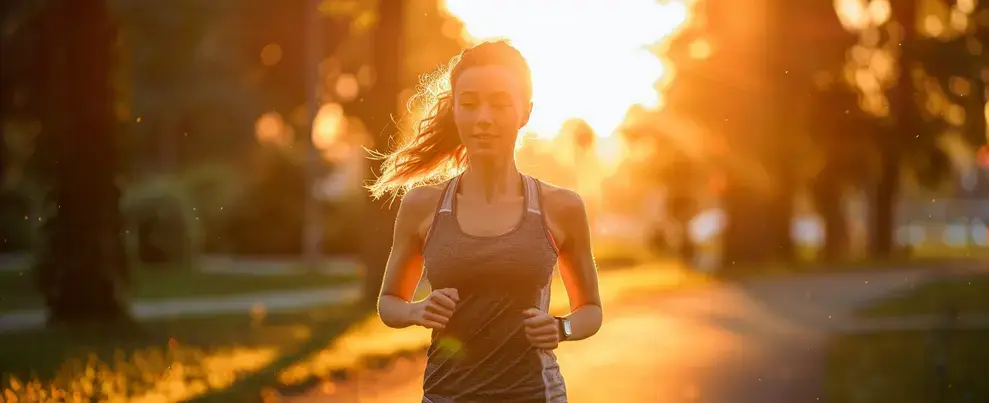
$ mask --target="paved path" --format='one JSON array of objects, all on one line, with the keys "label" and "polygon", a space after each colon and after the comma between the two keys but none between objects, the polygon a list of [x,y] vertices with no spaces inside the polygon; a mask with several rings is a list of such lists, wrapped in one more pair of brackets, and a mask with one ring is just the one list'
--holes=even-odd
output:
[{"label": "paved path", "polygon": [[[191,298],[168,300],[135,302],[132,309],[135,317],[142,320],[166,317],[204,315],[234,313],[245,313],[262,306],[268,312],[273,312],[294,310],[313,306],[353,301],[360,296],[359,286],[355,284],[345,284],[332,287],[299,291],[271,292],[244,294],[234,296]],[[42,326],[45,321],[45,311],[35,309],[0,313],[0,333],[21,331]]]},{"label": "paved path", "polygon": [[[135,302],[132,309],[135,317],[142,320],[174,316],[188,316],[233,313],[245,313],[261,305],[269,312],[299,309],[313,306],[353,301],[360,297],[359,284],[344,284],[331,287],[306,290],[256,293],[217,297],[185,298],[179,299]],[[601,273],[602,294],[624,294],[634,289],[676,285],[684,274],[671,270],[662,270],[663,265],[658,265],[659,270],[624,270]],[[0,312],[0,333],[19,331],[40,327],[45,321],[45,312],[39,309]],[[557,292],[562,294],[562,284],[555,284]],[[554,299],[555,306],[562,301],[565,305],[565,299]],[[422,282],[420,288],[426,289],[429,285]]]},{"label": "paved path", "polygon": [[[797,403],[823,401],[821,382],[829,334],[849,327],[851,309],[896,291],[916,286],[929,279],[930,271],[905,271],[793,277],[716,286],[694,292],[641,297],[606,306],[606,322],[599,334],[588,340],[566,344],[557,351],[573,403],[613,402],[670,402]],[[422,355],[399,361],[388,370],[364,372],[349,382],[322,385],[290,401],[327,403],[340,402],[418,402],[421,395],[421,376],[424,365]]]},{"label": "paved path", "polygon": [[[284,258],[242,257],[233,257],[215,254],[207,254],[200,257],[197,268],[204,272],[218,274],[270,276],[299,274],[307,269],[300,259]],[[328,275],[345,275],[352,274],[358,271],[358,264],[355,259],[344,256],[328,256],[321,260],[315,271]],[[31,254],[21,253],[14,253],[10,254],[0,254],[0,272],[16,272],[29,269],[32,259]]]}]

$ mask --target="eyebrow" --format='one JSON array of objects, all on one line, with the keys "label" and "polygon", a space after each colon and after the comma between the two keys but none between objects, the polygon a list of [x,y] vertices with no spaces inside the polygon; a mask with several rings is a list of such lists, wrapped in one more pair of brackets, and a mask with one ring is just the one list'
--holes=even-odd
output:
[{"label": "eyebrow", "polygon": [[[511,94],[507,91],[497,91],[489,95],[491,96],[504,97],[511,97]],[[471,91],[467,90],[469,91],[461,91],[459,94],[462,96],[468,95],[471,96],[476,96],[478,95],[477,91]]]}]

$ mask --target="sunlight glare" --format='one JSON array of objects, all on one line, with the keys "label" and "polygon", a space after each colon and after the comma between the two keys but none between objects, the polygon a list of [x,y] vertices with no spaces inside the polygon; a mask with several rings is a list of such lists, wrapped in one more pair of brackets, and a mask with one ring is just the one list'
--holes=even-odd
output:
[{"label": "sunlight glare", "polygon": [[519,0],[445,0],[446,11],[464,23],[464,37],[473,43],[490,38],[508,38],[529,61],[534,81],[534,112],[526,129],[544,138],[556,136],[563,123],[572,118],[584,119],[599,137],[608,137],[620,126],[630,106],[639,105],[654,109],[661,106],[660,84],[669,70],[652,50],[689,20],[689,8],[685,1],[627,0],[619,2],[596,0],[545,0],[536,2]]}]

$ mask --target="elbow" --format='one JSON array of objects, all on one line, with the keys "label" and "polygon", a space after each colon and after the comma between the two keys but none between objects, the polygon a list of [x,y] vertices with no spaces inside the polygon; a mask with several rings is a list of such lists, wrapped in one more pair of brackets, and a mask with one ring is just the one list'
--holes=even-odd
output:
[{"label": "elbow", "polygon": [[592,324],[593,322],[592,330],[590,336],[596,334],[601,328],[603,324],[603,310],[599,302],[598,304],[591,305],[591,309],[594,314],[592,315],[593,319]]},{"label": "elbow", "polygon": [[573,312],[570,316],[572,320],[579,321],[578,328],[574,331],[575,336],[573,340],[580,340],[588,338],[598,333],[603,324],[603,313],[600,305],[591,303],[582,306]]},{"label": "elbow", "polygon": [[407,313],[409,303],[397,297],[388,295],[380,295],[378,299],[377,310],[378,316],[387,327],[398,329],[410,326]]}]

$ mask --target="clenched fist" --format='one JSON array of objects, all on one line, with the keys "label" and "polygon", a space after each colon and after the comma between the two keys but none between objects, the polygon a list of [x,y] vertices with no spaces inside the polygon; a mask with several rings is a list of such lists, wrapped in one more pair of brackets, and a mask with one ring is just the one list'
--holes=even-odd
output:
[{"label": "clenched fist", "polygon": [[558,325],[556,318],[536,308],[531,308],[522,312],[527,317],[524,321],[525,331],[527,338],[534,347],[549,350],[557,348],[561,338]]},{"label": "clenched fist", "polygon": [[432,329],[444,329],[455,309],[459,299],[457,290],[452,288],[433,290],[425,299],[412,304],[412,322],[417,325]]}]

